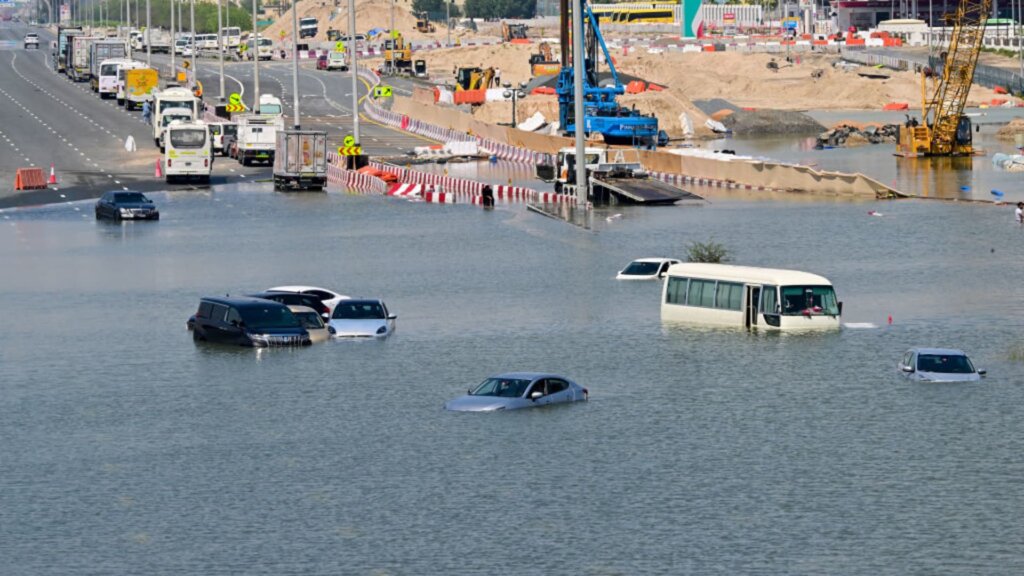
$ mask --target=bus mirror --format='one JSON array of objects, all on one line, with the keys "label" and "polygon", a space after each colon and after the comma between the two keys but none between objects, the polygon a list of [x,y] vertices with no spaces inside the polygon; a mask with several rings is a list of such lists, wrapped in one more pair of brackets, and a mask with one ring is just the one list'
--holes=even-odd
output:
[{"label": "bus mirror", "polygon": [[843,302],[841,301],[839,301],[837,305],[839,314],[841,317],[843,310]]}]

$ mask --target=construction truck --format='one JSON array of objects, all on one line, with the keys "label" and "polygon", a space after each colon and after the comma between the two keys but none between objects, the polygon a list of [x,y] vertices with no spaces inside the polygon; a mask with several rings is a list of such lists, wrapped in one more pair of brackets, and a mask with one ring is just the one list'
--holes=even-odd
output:
[{"label": "construction truck", "polygon": [[542,42],[539,46],[539,52],[530,56],[529,62],[531,66],[531,75],[535,77],[557,75],[561,67],[560,62],[554,58],[552,48],[548,42]]},{"label": "construction truck", "polygon": [[141,109],[145,102],[153,102],[156,93],[159,89],[159,78],[157,69],[148,68],[143,63],[133,63],[120,68],[118,72],[118,81],[117,96],[118,104],[124,106],[126,110]]},{"label": "construction truck", "polygon": [[926,74],[922,70],[922,120],[908,118],[905,125],[900,128],[896,155],[904,157],[935,156],[969,156],[977,153],[973,146],[971,120],[963,112],[972,82],[985,31],[986,24],[991,8],[991,0],[961,0],[955,13],[946,15],[946,25],[953,28],[949,44],[946,48],[941,75],[935,74],[936,82],[930,98],[927,97]]},{"label": "construction truck", "polygon": [[516,40],[527,40],[528,38],[527,34],[528,26],[524,24],[510,24],[503,21],[502,24],[502,38],[504,42],[510,42]]},{"label": "construction truck", "polygon": [[279,130],[276,133],[276,145],[273,174],[275,190],[322,190],[326,184],[327,156],[327,133],[322,131]]},{"label": "construction truck", "polygon": [[[668,144],[668,135],[659,129],[657,116],[642,114],[636,110],[622,106],[615,100],[618,95],[624,94],[625,88],[619,78],[611,56],[601,34],[598,19],[592,11],[587,0],[581,0],[585,22],[584,39],[584,54],[576,56],[570,46],[569,33],[568,0],[560,0],[563,8],[561,15],[561,66],[556,87],[559,106],[559,122],[563,135],[573,136],[581,123],[575,117],[574,65],[583,64],[583,93],[584,115],[582,128],[586,134],[601,134],[607,144],[622,144],[649,149]],[[599,48],[608,64],[611,76],[611,85],[603,86],[599,84]]]},{"label": "construction truck", "polygon": [[495,69],[491,67],[484,69],[477,67],[463,67],[456,70],[454,91],[476,90],[490,88],[495,74]]},{"label": "construction truck", "polygon": [[407,45],[401,33],[393,32],[392,37],[385,40],[384,45],[384,62],[382,71],[386,75],[413,75],[413,69],[412,52],[409,45]]},{"label": "construction truck", "polygon": [[416,26],[417,31],[423,33],[431,33],[435,32],[435,26],[429,19],[427,12],[419,12],[415,14],[417,19]]}]

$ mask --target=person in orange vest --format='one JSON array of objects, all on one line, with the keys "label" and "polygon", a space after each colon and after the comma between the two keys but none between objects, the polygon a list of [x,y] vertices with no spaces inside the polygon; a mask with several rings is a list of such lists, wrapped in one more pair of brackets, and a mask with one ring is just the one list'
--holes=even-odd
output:
[{"label": "person in orange vest", "polygon": [[202,99],[203,95],[203,90],[202,83],[197,80],[194,88],[193,93],[196,98]]}]

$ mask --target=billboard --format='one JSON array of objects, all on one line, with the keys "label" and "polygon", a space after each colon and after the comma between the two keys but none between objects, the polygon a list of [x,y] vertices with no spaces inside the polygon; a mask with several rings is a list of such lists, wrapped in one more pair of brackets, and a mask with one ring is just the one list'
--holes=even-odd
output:
[{"label": "billboard", "polygon": [[67,24],[70,20],[70,4],[61,4],[60,9],[60,18],[59,20],[61,24]]}]

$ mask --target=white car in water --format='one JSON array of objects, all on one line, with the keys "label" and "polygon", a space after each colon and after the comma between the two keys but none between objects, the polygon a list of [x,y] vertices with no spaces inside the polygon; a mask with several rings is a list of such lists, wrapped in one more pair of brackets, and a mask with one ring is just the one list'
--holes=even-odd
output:
[{"label": "white car in water", "polygon": [[618,273],[616,277],[617,280],[656,280],[664,277],[670,265],[681,263],[678,259],[662,258],[642,258],[633,261],[625,268]]},{"label": "white car in water", "polygon": [[395,329],[397,315],[390,313],[382,300],[374,299],[349,299],[339,302],[332,312],[329,324],[335,331],[335,335],[339,337],[355,337],[384,338],[390,335]]},{"label": "white car in water", "polygon": [[986,374],[985,370],[977,369],[963,351],[956,349],[932,348],[911,348],[905,352],[898,366],[899,372],[902,376],[910,380],[925,382],[967,382],[978,381]]},{"label": "white car in water", "polygon": [[280,286],[266,289],[266,292],[288,292],[306,294],[319,298],[328,309],[328,313],[333,312],[336,306],[340,301],[349,299],[350,297],[328,289],[314,286],[298,285],[290,285],[288,286]]}]

